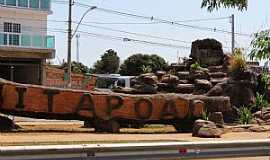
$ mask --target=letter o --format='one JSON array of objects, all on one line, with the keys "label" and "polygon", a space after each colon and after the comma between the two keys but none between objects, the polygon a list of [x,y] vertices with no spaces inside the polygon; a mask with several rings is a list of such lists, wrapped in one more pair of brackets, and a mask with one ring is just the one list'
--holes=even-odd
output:
[{"label": "letter o", "polygon": [[[153,108],[151,101],[148,99],[146,99],[142,98],[144,99],[139,99],[135,104],[135,111],[136,117],[141,119],[145,120],[150,118],[152,114]],[[146,103],[147,105],[147,112],[144,114],[141,113],[141,103]]]}]

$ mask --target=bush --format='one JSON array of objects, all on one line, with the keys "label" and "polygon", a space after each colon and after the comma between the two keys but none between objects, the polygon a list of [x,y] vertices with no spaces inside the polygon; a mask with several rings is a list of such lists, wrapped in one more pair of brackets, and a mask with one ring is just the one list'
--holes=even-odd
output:
[{"label": "bush", "polygon": [[[71,64],[71,69],[72,73],[83,74],[89,73],[90,71],[89,67],[88,67],[85,65],[79,62],[72,61]],[[59,67],[62,69],[67,69],[67,63],[66,62],[64,63]]]},{"label": "bush", "polygon": [[159,70],[166,70],[168,66],[168,65],[165,60],[161,57],[157,55],[138,54],[136,54],[127,58],[124,62],[120,67],[120,71],[118,72],[122,75],[131,76],[136,76],[149,71],[155,72]]},{"label": "bush", "polygon": [[231,73],[236,74],[243,73],[247,68],[247,66],[245,58],[243,54],[243,51],[240,49],[239,48],[235,49],[235,50],[230,61],[229,70],[230,68]]},{"label": "bush", "polygon": [[251,113],[252,107],[248,106],[243,106],[240,108],[236,108],[238,115],[238,121],[242,124],[246,124],[244,125],[249,124],[250,124],[250,123],[252,119],[252,111]]},{"label": "bush", "polygon": [[190,66],[190,69],[194,71],[199,70],[202,68],[198,62],[195,63]]}]

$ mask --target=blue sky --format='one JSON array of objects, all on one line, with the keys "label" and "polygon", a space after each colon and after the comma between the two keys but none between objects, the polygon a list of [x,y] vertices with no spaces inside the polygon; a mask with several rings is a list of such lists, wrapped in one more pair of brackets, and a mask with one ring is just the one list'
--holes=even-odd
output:
[{"label": "blue sky", "polygon": [[[260,30],[270,28],[270,0],[250,0],[248,10],[241,12],[234,9],[222,9],[210,13],[205,9],[200,9],[201,0],[141,0],[81,0],[76,2],[78,2],[103,8],[115,10],[123,12],[165,19],[172,21],[178,21],[210,18],[229,17],[231,14],[235,14],[235,31],[241,33],[250,34]],[[140,33],[191,42],[197,39],[211,38],[215,38],[223,43],[225,53],[230,51],[231,43],[231,34],[226,34],[173,25],[165,24],[138,24],[134,25],[126,24],[94,24],[88,22],[104,22],[102,23],[118,22],[147,23],[152,21],[149,19],[143,19],[121,16],[101,11],[96,9],[87,14],[82,23],[87,24],[132,32]],[[113,49],[117,51],[122,61],[129,56],[136,53],[157,54],[165,58],[169,62],[177,62],[177,51],[181,57],[190,55],[190,49],[184,48],[172,48],[150,45],[107,39],[103,39],[80,33],[80,61],[89,66],[93,65],[107,49]],[[99,29],[82,25],[78,28],[81,31],[135,39],[169,44],[190,47],[192,44],[173,41],[138,36]],[[51,28],[56,28],[67,29],[67,23],[48,22],[48,34],[56,35],[56,57],[54,62],[58,63],[66,58],[67,51],[66,46],[67,37],[65,33],[51,32]],[[222,30],[230,31],[231,29],[229,18],[211,21],[185,22],[182,23],[194,26],[214,28]],[[68,9],[66,4],[61,4],[53,1],[52,6],[53,14],[49,16],[49,20],[67,20]],[[249,48],[251,38],[247,36],[242,36],[236,35],[236,47]],[[78,21],[87,8],[76,6],[73,7],[73,20]],[[76,40],[74,37],[72,45],[72,60],[76,60]],[[73,29],[77,26],[73,24]]]}]

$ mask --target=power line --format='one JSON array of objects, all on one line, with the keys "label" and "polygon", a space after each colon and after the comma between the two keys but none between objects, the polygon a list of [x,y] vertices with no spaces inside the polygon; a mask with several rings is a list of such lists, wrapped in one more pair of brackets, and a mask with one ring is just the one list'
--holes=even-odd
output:
[{"label": "power line", "polygon": [[[156,36],[148,34],[132,32],[128,31],[120,30],[107,27],[97,26],[83,23],[82,22],[81,25],[85,26],[106,30],[117,32],[128,34],[144,37],[152,38],[156,39],[167,40],[171,41],[180,42],[188,44],[190,44],[193,42],[181,40],[171,38]],[[37,21],[44,21],[46,20],[38,19],[21,18],[13,18],[16,19],[28,20]],[[64,22],[64,23],[67,21],[56,20],[52,20],[52,22]],[[78,24],[81,24],[77,22],[75,21],[71,22],[73,23]],[[10,17],[0,17],[0,18],[4,18],[8,19]]]},{"label": "power line", "polygon": [[[174,25],[178,26],[191,28],[196,29],[208,31],[215,32],[223,33],[227,34],[231,34],[231,31],[227,31],[222,29],[212,28],[206,27],[196,26],[180,23],[176,21],[172,21],[164,19],[153,17],[155,16],[146,16],[129,13],[117,11],[115,10],[108,9],[97,7],[96,9],[104,12],[114,14],[123,16],[128,17],[140,18],[141,19],[154,21],[158,21],[158,22],[167,24]],[[90,5],[89,5],[78,2],[74,2],[74,4],[78,6],[90,8],[88,7],[95,7]],[[234,33],[240,36],[245,36],[249,37],[252,35],[243,33],[236,33],[238,32]],[[224,18],[223,16],[222,18]]]},{"label": "power line", "polygon": [[146,37],[150,38],[159,39],[172,41],[185,43],[189,44],[193,43],[189,41],[185,41],[176,39],[163,37],[150,35],[151,34],[147,34],[132,32],[122,30],[114,29],[112,28],[99,26],[91,25],[83,23],[80,25],[96,28],[106,30],[117,32],[126,33],[126,34],[130,34],[138,36]]},{"label": "power line", "polygon": [[198,22],[207,21],[211,21],[222,20],[231,18],[229,17],[218,17],[216,18],[212,18],[198,19],[183,20],[178,20],[174,22]]},{"label": "power line", "polygon": [[[191,48],[187,46],[183,46],[177,45],[164,43],[149,41],[136,39],[124,37],[114,36],[104,34],[94,33],[83,31],[78,30],[77,32],[86,35],[90,35],[91,37],[95,37],[105,39],[115,40],[125,42],[130,42],[144,44],[159,46],[163,47],[174,48],[180,48],[189,49]],[[65,33],[66,35],[67,31],[65,29],[53,28],[40,28],[28,26],[30,28],[35,28],[45,31],[49,31],[54,32]]]}]

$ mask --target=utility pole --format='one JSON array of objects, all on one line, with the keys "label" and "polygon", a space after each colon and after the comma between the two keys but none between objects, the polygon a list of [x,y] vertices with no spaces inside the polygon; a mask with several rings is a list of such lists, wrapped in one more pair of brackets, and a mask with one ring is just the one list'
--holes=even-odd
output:
[{"label": "utility pole", "polygon": [[69,0],[69,6],[68,21],[68,37],[67,52],[68,52],[67,55],[67,67],[68,65],[67,72],[67,80],[66,87],[71,87],[71,50],[72,34],[72,7],[73,3],[72,0]]},{"label": "utility pole", "polygon": [[235,23],[235,18],[233,13],[231,16],[231,18],[232,30],[231,28],[232,32],[231,30],[232,36],[232,41],[231,48],[232,46],[231,50],[232,48],[232,53],[234,53],[235,45],[235,25],[234,27]]},{"label": "utility pole", "polygon": [[76,55],[77,62],[81,61],[79,59],[79,51],[80,43],[79,42],[80,34],[76,34],[76,39],[77,37],[76,41],[77,39],[76,44],[77,47],[76,52],[77,50]]}]

